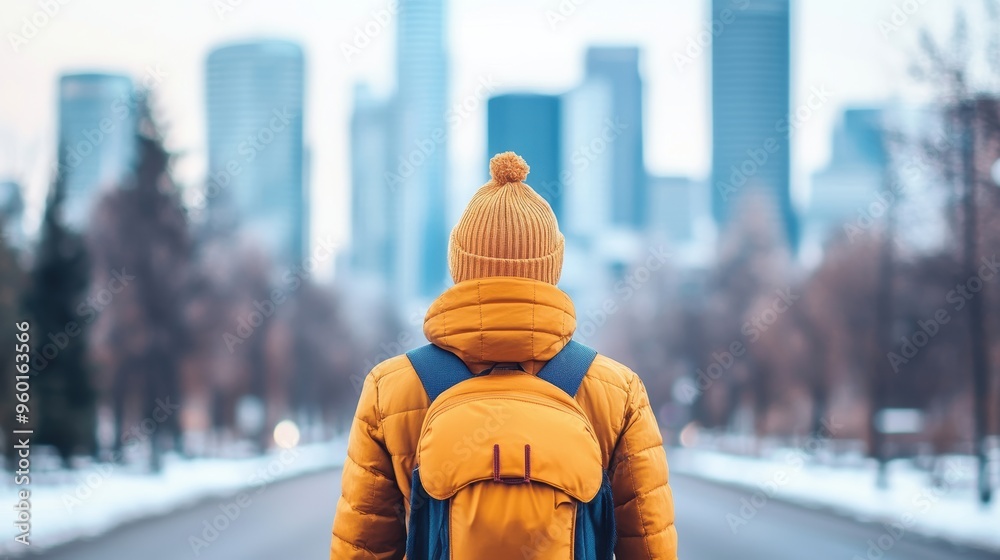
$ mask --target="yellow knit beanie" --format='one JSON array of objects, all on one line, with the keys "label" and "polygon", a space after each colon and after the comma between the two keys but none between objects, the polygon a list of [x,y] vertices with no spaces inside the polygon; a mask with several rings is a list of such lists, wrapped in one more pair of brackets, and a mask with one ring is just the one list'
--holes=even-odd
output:
[{"label": "yellow knit beanie", "polygon": [[527,163],[512,151],[495,155],[490,162],[491,180],[476,192],[451,235],[449,245],[449,266],[454,282],[487,277],[510,276],[534,279],[556,285],[560,277],[564,251],[564,237],[559,231],[556,217],[548,203],[529,186],[523,182],[529,171]]}]

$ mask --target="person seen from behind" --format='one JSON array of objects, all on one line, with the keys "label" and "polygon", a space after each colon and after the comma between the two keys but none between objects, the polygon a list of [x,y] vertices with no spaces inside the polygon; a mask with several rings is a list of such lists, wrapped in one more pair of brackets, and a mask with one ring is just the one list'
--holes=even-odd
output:
[{"label": "person seen from behind", "polygon": [[475,194],[449,239],[449,268],[455,283],[429,307],[422,328],[430,344],[380,363],[366,377],[351,432],[332,536],[330,559],[484,560],[557,559],[595,560],[677,560],[677,537],[665,449],[645,388],[637,374],[621,364],[571,340],[577,323],[571,298],[558,288],[565,242],[549,204],[524,182],[530,168],[520,156],[506,151],[490,160],[491,179]]}]

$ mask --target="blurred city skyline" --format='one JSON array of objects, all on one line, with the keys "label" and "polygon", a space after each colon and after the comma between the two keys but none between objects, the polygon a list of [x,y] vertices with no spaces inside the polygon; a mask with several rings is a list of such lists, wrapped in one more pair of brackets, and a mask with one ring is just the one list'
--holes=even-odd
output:
[{"label": "blurred city skyline", "polygon": [[[9,39],[0,59],[0,72],[19,77],[19,88],[4,90],[11,100],[0,108],[0,143],[6,156],[0,163],[0,176],[25,183],[26,225],[31,232],[39,221],[55,151],[56,85],[61,74],[93,70],[128,74],[140,85],[149,74],[164,75],[154,86],[155,108],[166,126],[168,147],[179,154],[176,176],[185,187],[201,187],[208,168],[204,70],[209,50],[237,41],[276,37],[298,41],[305,48],[306,76],[305,142],[311,167],[308,171],[312,239],[333,237],[345,249],[350,225],[349,124],[354,84],[367,81],[379,97],[394,90],[396,16],[393,3],[371,2],[334,8],[307,1],[291,2],[278,14],[250,1],[186,2],[143,8],[146,19],[131,17],[134,5],[108,0],[80,11],[70,2],[21,45]],[[709,69],[712,43],[702,31],[711,19],[710,5],[704,0],[666,7],[650,2],[635,2],[635,10],[617,11],[610,4],[565,1],[537,5],[514,1],[500,10],[484,2],[446,4],[446,54],[449,66],[448,105],[469,95],[485,77],[495,84],[493,95],[515,92],[563,93],[581,81],[586,47],[597,45],[636,45],[641,49],[640,66],[644,87],[644,155],[649,173],[707,178],[711,156]],[[882,104],[892,98],[916,99],[905,71],[918,29],[949,23],[953,7],[923,4],[898,27],[891,19],[898,2],[875,6],[856,1],[831,6],[820,2],[792,2],[792,37],[791,108],[804,103],[812,87],[826,86],[834,97],[792,135],[792,190],[800,208],[812,173],[826,166],[833,129],[844,107]],[[486,180],[486,103],[473,107],[450,132],[447,206],[451,223],[472,191]],[[30,3],[9,18],[8,32],[20,32],[21,20],[41,8]],[[120,40],[136,46],[127,52],[109,47]],[[183,42],[163,31],[185,29]],[[57,27],[61,42],[45,40]],[[649,11],[649,18],[634,18],[634,13]],[[545,64],[549,58],[573,63]],[[91,40],[104,33],[107,41]],[[127,18],[129,27],[115,26]]]},{"label": "blurred city skyline", "polygon": [[[0,110],[0,326],[20,342],[0,363],[31,378],[0,391],[0,402],[33,404],[1,419],[6,468],[22,468],[18,427],[30,426],[39,542],[93,535],[90,519],[109,520],[101,530],[161,508],[163,474],[209,495],[219,490],[205,460],[234,473],[282,453],[324,449],[326,469],[344,466],[343,439],[364,388],[384,382],[385,361],[429,340],[449,348],[455,335],[485,349],[508,318],[532,327],[506,332],[540,361],[554,345],[538,346],[534,333],[550,331],[592,347],[641,376],[643,416],[655,416],[678,480],[677,519],[683,557],[822,558],[885,554],[882,520],[912,515],[909,492],[950,494],[910,531],[948,540],[947,551],[920,538],[891,551],[894,558],[960,558],[953,542],[1000,551],[1000,508],[984,509],[1000,486],[1000,73],[1000,0],[842,0],[543,1],[373,0],[333,7],[318,0],[177,0],[171,4],[117,0],[36,0],[5,8],[0,74],[6,78]],[[480,313],[435,337],[437,311],[482,276],[512,272],[492,265],[453,288],[448,262],[465,247],[483,258],[561,264],[557,288],[567,296],[558,331],[545,325],[545,298],[476,298]],[[285,513],[303,498],[271,490],[275,507],[257,506],[208,554],[216,558],[317,557],[300,551],[303,531],[272,531],[262,511]],[[509,201],[523,191],[498,161],[496,182],[488,182],[492,155],[515,150],[531,167],[526,182],[551,205],[563,237],[555,252],[536,257],[531,227],[519,239],[497,216],[535,217]],[[191,539],[164,529],[200,519],[198,508],[183,507],[148,523],[137,548],[175,559]],[[499,199],[470,229],[482,239],[505,240],[502,255],[465,236],[449,248],[449,233],[475,190]],[[44,558],[116,558],[133,545],[116,532]],[[96,469],[114,501],[66,502],[67,482]],[[810,520],[759,511],[771,498],[827,505]],[[881,521],[831,532],[835,511]],[[771,477],[785,451],[800,459],[786,480]],[[735,533],[756,517],[757,542]],[[303,517],[333,517],[330,504]],[[990,557],[970,549],[961,558]]]}]

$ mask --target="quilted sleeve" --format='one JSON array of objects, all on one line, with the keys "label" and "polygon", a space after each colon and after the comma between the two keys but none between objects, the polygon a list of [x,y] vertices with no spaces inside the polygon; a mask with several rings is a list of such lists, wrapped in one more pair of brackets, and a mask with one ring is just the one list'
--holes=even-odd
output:
[{"label": "quilted sleeve", "polygon": [[405,551],[404,498],[396,483],[390,455],[386,448],[378,402],[378,390],[374,375],[368,375],[364,383],[358,407],[349,436],[348,455],[342,473],[342,492],[337,507],[333,526],[330,560],[390,559],[395,560],[402,559]]},{"label": "quilted sleeve", "polygon": [[672,494],[668,482],[668,468],[663,441],[644,386],[638,376],[633,374],[629,382],[629,393],[625,411],[623,428],[616,446],[611,474],[618,539],[615,552],[619,560],[677,560],[677,536],[674,524],[674,511]]}]

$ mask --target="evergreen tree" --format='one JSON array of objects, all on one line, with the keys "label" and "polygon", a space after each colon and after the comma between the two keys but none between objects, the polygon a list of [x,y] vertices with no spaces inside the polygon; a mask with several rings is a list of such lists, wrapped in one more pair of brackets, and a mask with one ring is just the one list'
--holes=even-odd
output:
[{"label": "evergreen tree", "polygon": [[86,359],[88,326],[93,317],[77,313],[86,295],[89,278],[88,255],[81,235],[69,229],[62,223],[61,214],[65,196],[66,174],[61,169],[57,174],[50,192],[41,230],[41,238],[30,277],[30,287],[25,296],[25,306],[31,318],[32,376],[32,399],[31,414],[35,443],[53,445],[66,466],[73,453],[81,451],[96,453],[96,420],[95,393]]},{"label": "evergreen tree", "polygon": [[[24,273],[19,262],[17,252],[8,245],[5,238],[0,238],[0,340],[12,343],[0,345],[0,374],[5,379],[13,380],[15,375],[15,364],[24,362],[15,362],[15,335],[19,333],[15,325],[28,319],[19,307],[24,284]],[[12,412],[0,416],[0,422],[9,443],[5,448],[9,457],[12,453],[11,429],[20,429],[20,426],[14,426],[14,407],[17,402],[14,398],[14,382],[0,385],[0,410]],[[0,222],[0,232],[4,225]]]}]

